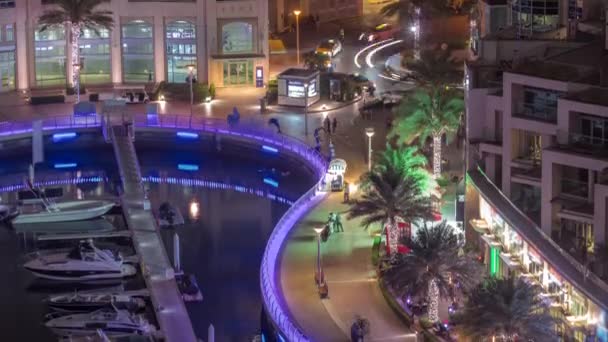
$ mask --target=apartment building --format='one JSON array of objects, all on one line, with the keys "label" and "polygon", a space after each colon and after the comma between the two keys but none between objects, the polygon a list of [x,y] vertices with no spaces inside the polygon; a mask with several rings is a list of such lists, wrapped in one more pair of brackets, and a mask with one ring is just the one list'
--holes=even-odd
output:
[{"label": "apartment building", "polygon": [[[97,34],[90,30],[83,30],[80,45],[82,61],[81,83],[85,85],[134,83],[139,84],[163,82],[186,82],[189,73],[187,65],[195,65],[196,78],[223,87],[260,85],[268,80],[268,14],[267,0],[113,0],[104,7],[112,12],[115,25],[113,31],[102,30]],[[71,68],[67,66],[69,49],[68,36],[63,27],[55,27],[39,33],[38,17],[49,7],[44,0],[26,0],[12,1],[0,0],[0,91],[63,86],[68,78]]]},{"label": "apartment building", "polygon": [[[521,28],[511,25],[498,30],[487,17],[477,17],[486,23],[476,23],[477,29],[485,33],[473,47],[474,61],[469,62],[466,69],[467,165],[468,170],[466,198],[467,242],[477,248],[491,275],[499,277],[521,277],[542,287],[544,300],[550,303],[554,315],[560,319],[558,330],[564,341],[607,341],[608,311],[608,222],[606,212],[608,208],[608,43],[603,32],[603,23],[582,7],[579,18],[557,22],[552,28],[538,26],[525,37],[520,36]],[[573,20],[578,21],[575,33],[568,33],[568,23]],[[513,4],[506,3],[506,11],[513,15]],[[502,2],[490,1],[490,6],[505,6]],[[560,6],[557,13],[562,14],[566,9]]]}]

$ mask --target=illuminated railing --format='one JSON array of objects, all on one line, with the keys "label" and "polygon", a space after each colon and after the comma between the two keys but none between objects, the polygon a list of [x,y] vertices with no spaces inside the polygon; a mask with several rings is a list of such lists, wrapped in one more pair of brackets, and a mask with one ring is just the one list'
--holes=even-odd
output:
[{"label": "illuminated railing", "polygon": [[[304,142],[296,138],[277,133],[267,127],[264,122],[257,120],[244,120],[236,124],[228,124],[228,120],[165,114],[151,116],[143,114],[132,115],[134,127],[147,128],[161,128],[200,131],[246,139],[260,142],[278,149],[279,154],[281,150],[291,152],[299,157],[309,165],[315,171],[318,182],[295,202],[282,217],[276,225],[267,242],[260,269],[260,281],[263,301],[266,312],[273,323],[286,340],[295,342],[309,340],[303,333],[289,314],[280,287],[277,283],[278,277],[277,270],[280,254],[289,234],[299,219],[325,196],[321,194],[317,194],[317,190],[325,175],[328,165],[326,159],[314,149]],[[63,129],[97,127],[101,126],[101,118],[96,116],[79,117],[67,116],[60,116],[42,120],[44,130],[59,130]],[[0,124],[0,136],[32,133],[32,122],[5,122]]]}]

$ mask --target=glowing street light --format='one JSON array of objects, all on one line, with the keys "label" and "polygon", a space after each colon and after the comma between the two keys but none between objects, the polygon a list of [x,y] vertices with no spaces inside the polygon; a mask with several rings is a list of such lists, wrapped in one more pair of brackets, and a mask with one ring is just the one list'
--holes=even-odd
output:
[{"label": "glowing street light", "polygon": [[297,64],[299,67],[300,63],[300,47],[299,28],[299,16],[301,13],[301,11],[299,10],[294,10],[293,12],[296,17],[296,41],[297,46],[296,50],[297,56]]},{"label": "glowing street light", "polygon": [[325,228],[321,227],[317,227],[313,229],[317,235],[317,259],[315,275],[315,280],[317,284],[318,285],[322,284],[323,280],[322,268],[321,263],[321,234]]},{"label": "glowing street light", "polygon": [[373,127],[369,127],[365,129],[365,134],[367,135],[368,139],[368,171],[371,171],[372,159],[372,143],[371,145],[372,138],[375,133],[374,129]]}]

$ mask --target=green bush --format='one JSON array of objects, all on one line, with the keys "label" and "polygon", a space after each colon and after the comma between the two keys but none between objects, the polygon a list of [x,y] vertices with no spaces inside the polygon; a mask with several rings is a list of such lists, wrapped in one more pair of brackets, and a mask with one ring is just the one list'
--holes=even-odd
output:
[{"label": "green bush", "polygon": [[378,266],[380,255],[379,257],[380,252],[381,240],[381,236],[376,236],[373,241],[372,252],[372,263],[374,266]]},{"label": "green bush", "polygon": [[389,290],[386,285],[384,279],[380,277],[378,280],[378,284],[381,291],[387,303],[392,310],[396,313],[399,318],[408,328],[411,327],[414,321],[412,317],[406,312],[396,300],[393,295]]},{"label": "green bush", "polygon": [[209,86],[209,95],[212,99],[215,98],[216,94],[216,88],[214,84],[215,83],[211,83]]},{"label": "green bush", "polygon": [[[158,99],[162,93],[166,101],[179,101],[190,102],[190,83],[171,83],[161,82],[156,92],[153,96],[153,98]],[[210,94],[208,85],[204,83],[193,83],[193,98],[195,103],[202,103]]]},{"label": "green bush", "polygon": [[430,329],[433,325],[434,324],[427,319],[429,318],[423,317],[422,319],[421,317],[419,321],[421,326],[424,329]]},{"label": "green bush", "polygon": [[[69,86],[67,87],[66,88],[66,95],[76,95],[76,91],[75,87],[71,87]],[[86,93],[86,89],[84,85],[82,84],[81,83],[79,87],[80,89],[80,93],[81,95]]]}]

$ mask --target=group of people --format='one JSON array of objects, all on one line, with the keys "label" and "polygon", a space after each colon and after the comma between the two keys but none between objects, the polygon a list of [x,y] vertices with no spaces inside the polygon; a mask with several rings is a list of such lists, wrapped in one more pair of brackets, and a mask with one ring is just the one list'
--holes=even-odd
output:
[{"label": "group of people", "polygon": [[324,120],[324,127],[328,135],[329,134],[335,134],[336,132],[338,123],[336,118],[334,117],[332,121],[328,115]]},{"label": "group of people", "polygon": [[344,232],[344,229],[341,221],[341,217],[339,213],[330,212],[328,220],[322,233],[322,240],[326,242],[328,238],[331,234],[340,232]]}]

